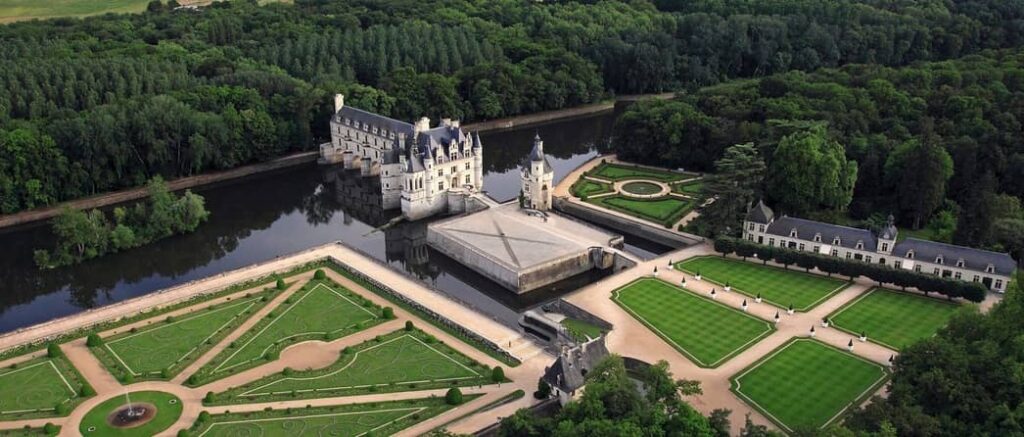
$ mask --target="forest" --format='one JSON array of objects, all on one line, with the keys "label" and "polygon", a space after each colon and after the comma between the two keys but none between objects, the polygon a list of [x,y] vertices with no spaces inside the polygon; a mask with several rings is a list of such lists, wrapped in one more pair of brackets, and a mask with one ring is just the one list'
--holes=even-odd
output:
[{"label": "forest", "polygon": [[[845,224],[856,223],[870,227],[883,223],[890,212],[907,233],[937,240],[1010,252],[1019,260],[1024,254],[1024,211],[1020,205],[1024,190],[1024,106],[1024,50],[1018,49],[979,52],[959,59],[893,67],[860,64],[809,72],[789,72],[751,80],[736,81],[701,89],[672,101],[643,103],[632,107],[616,125],[616,148],[621,157],[644,162],[660,162],[697,170],[712,170],[734,144],[753,143],[766,168],[760,171],[745,201],[764,197],[781,212]],[[738,223],[740,210],[716,218],[721,223]],[[736,188],[713,183],[707,186],[730,190]]]},{"label": "forest", "polygon": [[326,138],[330,94],[344,92],[352,105],[406,119],[421,116],[479,120],[586,104],[616,95],[688,90],[744,79],[863,63],[900,67],[924,61],[938,61],[1019,45],[1024,38],[1021,9],[999,0],[890,2],[873,0],[829,1],[662,0],[525,2],[514,0],[297,0],[292,4],[257,5],[254,1],[237,0],[195,10],[175,9],[175,2],[152,1],[144,13],[24,22],[0,26],[0,153],[13,158],[0,161],[0,213],[10,213],[111,190],[141,185],[154,176],[170,178],[229,168],[313,148]]}]

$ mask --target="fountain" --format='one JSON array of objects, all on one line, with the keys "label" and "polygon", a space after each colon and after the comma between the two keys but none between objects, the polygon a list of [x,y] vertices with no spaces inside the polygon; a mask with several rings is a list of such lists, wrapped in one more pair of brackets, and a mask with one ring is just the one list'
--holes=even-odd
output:
[{"label": "fountain", "polygon": [[107,418],[107,423],[111,426],[117,428],[131,428],[136,427],[148,422],[155,416],[156,410],[156,406],[149,403],[133,403],[130,398],[129,393],[125,391],[126,404],[114,410]]}]

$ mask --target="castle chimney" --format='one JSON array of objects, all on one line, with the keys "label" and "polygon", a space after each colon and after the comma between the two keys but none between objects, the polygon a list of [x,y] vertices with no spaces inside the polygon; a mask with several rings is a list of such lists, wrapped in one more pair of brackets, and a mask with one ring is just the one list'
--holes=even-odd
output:
[{"label": "castle chimney", "polygon": [[334,109],[336,113],[341,110],[344,106],[344,95],[342,94],[335,94],[334,101]]},{"label": "castle chimney", "polygon": [[455,128],[459,128],[460,126],[460,120],[452,120],[450,123],[451,127]]},{"label": "castle chimney", "polygon": [[422,117],[415,123],[414,128],[415,132],[419,133],[424,131],[429,130],[430,119],[426,117]]},{"label": "castle chimney", "polygon": [[441,120],[441,124],[444,126],[449,127],[452,125],[452,120],[449,118],[442,118]]}]

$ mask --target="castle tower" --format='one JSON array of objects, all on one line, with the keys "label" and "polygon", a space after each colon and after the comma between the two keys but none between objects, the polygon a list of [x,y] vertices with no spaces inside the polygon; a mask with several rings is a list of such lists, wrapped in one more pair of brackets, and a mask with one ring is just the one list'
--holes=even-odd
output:
[{"label": "castle tower", "polygon": [[521,171],[523,202],[523,207],[546,211],[551,208],[553,184],[553,170],[543,151],[543,142],[538,134],[534,137],[533,147],[529,156],[522,166]]}]

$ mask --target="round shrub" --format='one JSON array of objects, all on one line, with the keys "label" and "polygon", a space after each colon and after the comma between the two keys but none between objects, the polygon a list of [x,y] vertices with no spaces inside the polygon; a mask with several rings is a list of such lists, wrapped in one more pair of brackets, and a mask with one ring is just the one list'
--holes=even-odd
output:
[{"label": "round shrub", "polygon": [[411,331],[414,329],[414,325],[412,321],[410,320],[409,320],[405,322],[405,326],[404,328],[406,332]]},{"label": "round shrub", "polygon": [[503,370],[500,366],[496,366],[492,369],[491,378],[492,382],[501,382],[505,380],[505,376]]},{"label": "round shrub", "polygon": [[47,356],[50,358],[58,358],[64,355],[63,354],[60,348],[57,344],[53,343],[49,343],[47,346]]},{"label": "round shrub", "polygon": [[314,279],[321,280],[325,279],[326,278],[326,274],[325,273],[322,269],[319,269],[315,271],[314,275]]},{"label": "round shrub", "polygon": [[87,338],[86,343],[88,347],[99,347],[103,345],[103,341],[98,334],[90,334]]},{"label": "round shrub", "polygon": [[45,434],[50,435],[56,435],[59,429],[55,424],[48,422],[43,426],[43,430]]},{"label": "round shrub", "polygon": [[463,403],[463,395],[459,388],[450,388],[446,393],[445,398],[445,402],[449,405],[459,405]]},{"label": "round shrub", "polygon": [[283,290],[286,288],[286,284],[284,280],[282,278],[278,278],[276,282],[276,289],[279,290]]},{"label": "round shrub", "polygon": [[384,319],[390,320],[395,319],[395,316],[394,311],[392,307],[384,307],[382,311],[382,315]]},{"label": "round shrub", "polygon": [[[215,394],[211,391],[207,392],[203,400],[203,403],[207,403],[206,404],[215,402]],[[201,421],[203,416],[200,412],[200,419]],[[207,413],[207,418],[209,415],[209,413]],[[206,413],[205,411],[202,413]]]}]

